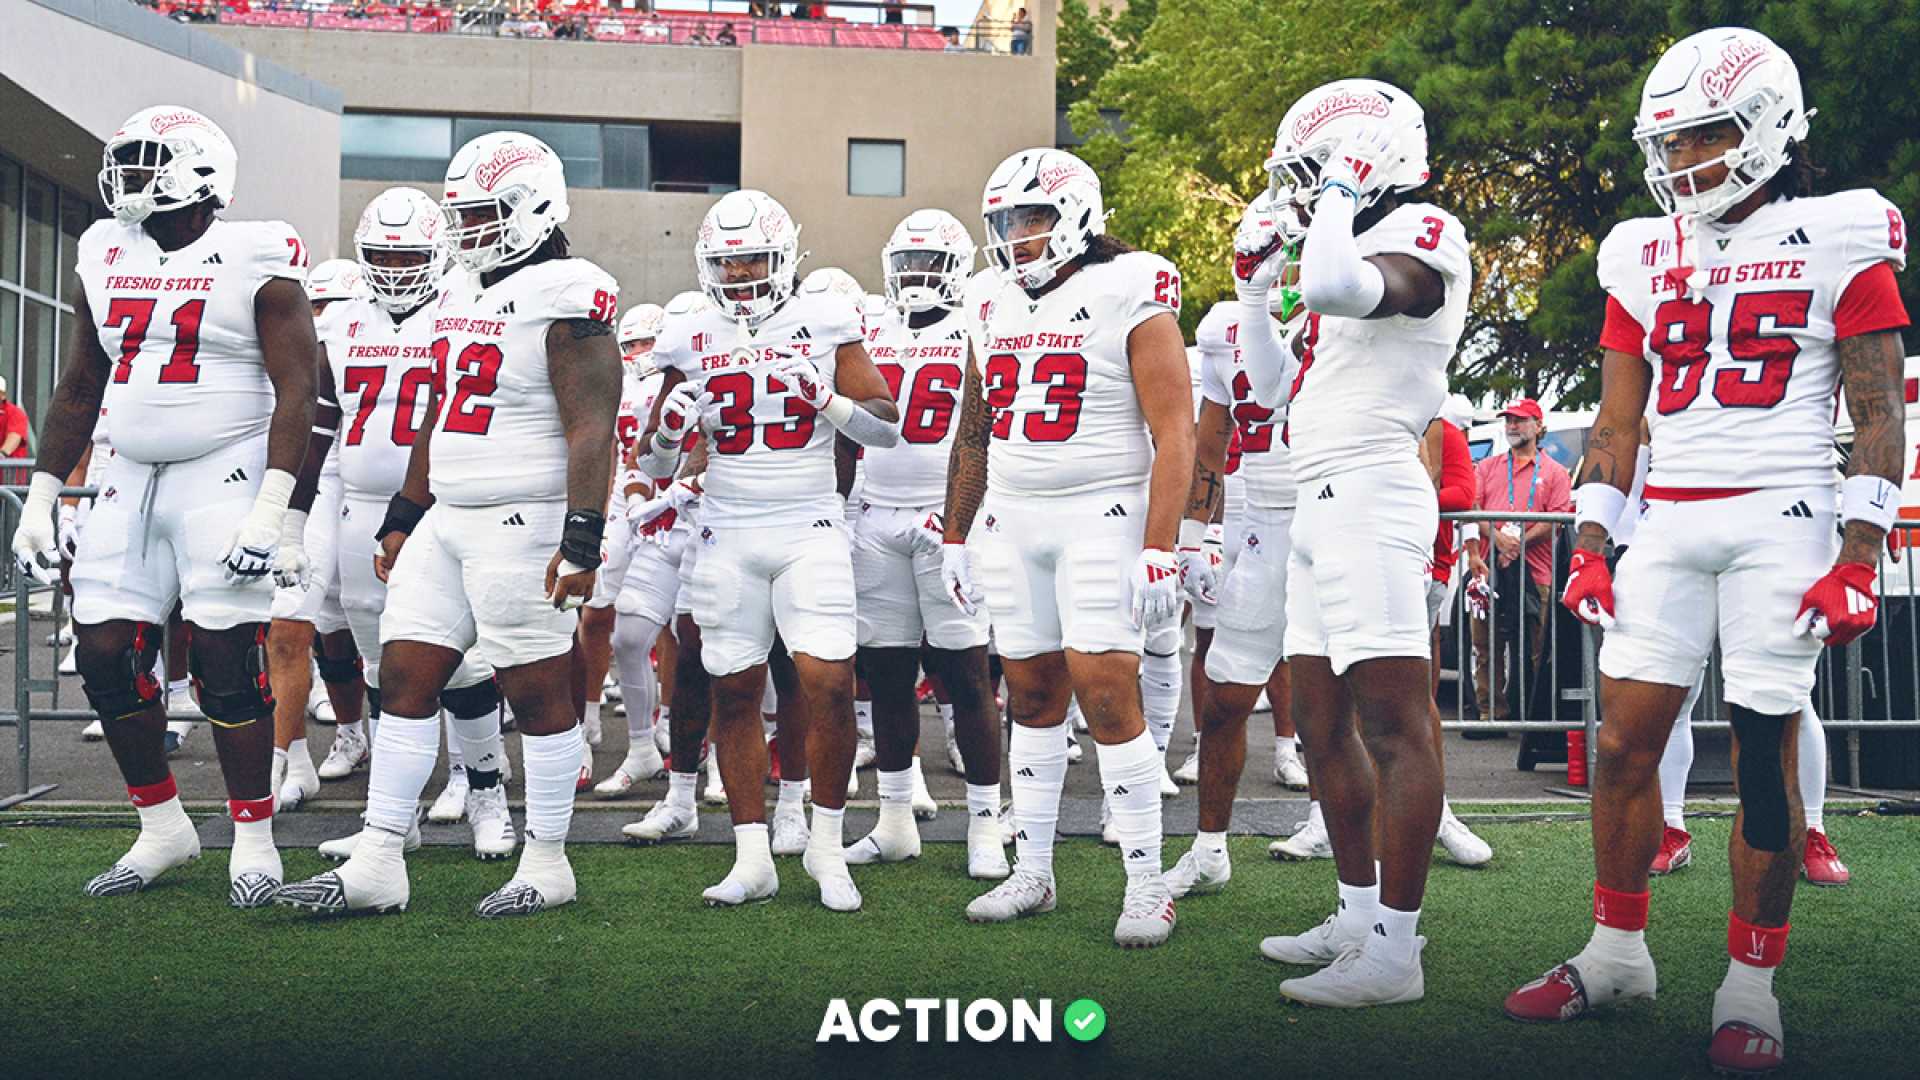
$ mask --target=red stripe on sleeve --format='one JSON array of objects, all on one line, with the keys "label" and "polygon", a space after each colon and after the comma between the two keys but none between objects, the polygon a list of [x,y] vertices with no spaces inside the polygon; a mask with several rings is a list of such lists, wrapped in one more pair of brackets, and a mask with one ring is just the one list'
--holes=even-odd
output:
[{"label": "red stripe on sleeve", "polygon": [[1837,340],[1885,330],[1904,328],[1911,324],[1899,293],[1898,285],[1891,263],[1881,261],[1855,275],[1846,287],[1836,305],[1834,315]]},{"label": "red stripe on sleeve", "polygon": [[1599,343],[1602,348],[1634,356],[1643,355],[1646,336],[1645,331],[1623,305],[1610,295],[1607,300],[1606,317]]}]

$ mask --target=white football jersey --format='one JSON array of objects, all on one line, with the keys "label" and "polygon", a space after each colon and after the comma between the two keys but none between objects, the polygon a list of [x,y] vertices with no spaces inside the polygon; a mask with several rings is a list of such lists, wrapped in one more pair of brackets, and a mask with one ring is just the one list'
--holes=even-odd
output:
[{"label": "white football jersey", "polygon": [[609,503],[608,515],[610,519],[622,513],[627,503],[625,492],[618,482],[627,458],[650,415],[665,374],[657,370],[643,377],[636,377],[630,367],[623,370],[621,399],[616,416],[613,468],[614,484]]},{"label": "white football jersey", "polygon": [[402,488],[411,450],[429,408],[434,375],[431,349],[436,308],[431,301],[400,323],[370,299],[354,298],[331,303],[316,324],[325,351],[342,418],[334,445],[345,490],[355,496],[370,499],[387,499]]},{"label": "white football jersey", "polygon": [[[1202,320],[1196,332],[1197,348],[1203,359],[1202,396],[1226,407],[1233,419],[1233,442],[1229,451],[1229,497],[1236,477],[1245,484],[1247,503],[1261,508],[1286,509],[1296,505],[1296,488],[1288,445],[1279,436],[1287,421],[1288,409],[1270,409],[1255,399],[1238,342],[1241,305],[1235,300],[1217,302]],[[1276,332],[1283,340],[1289,336],[1286,331],[1276,326]]]},{"label": "white football jersey", "polygon": [[1172,263],[1156,254],[1130,251],[1107,262],[1084,266],[1053,290],[1034,300],[1018,285],[984,273],[971,280],[964,310],[979,346],[974,361],[981,373],[986,402],[993,414],[988,469],[988,491],[1036,498],[1146,484],[1154,451],[1131,377],[1127,340],[1131,330],[1158,313],[1179,314],[1180,277]]},{"label": "white football jersey", "polygon": [[1297,332],[1300,361],[1283,436],[1289,445],[1295,477],[1300,486],[1396,459],[1417,462],[1419,441],[1447,395],[1446,371],[1464,329],[1471,292],[1470,246],[1463,225],[1449,212],[1424,202],[1402,204],[1356,238],[1360,255],[1400,254],[1412,257],[1439,272],[1446,286],[1441,309],[1423,319],[1406,316],[1373,319],[1324,316],[1309,312]]},{"label": "white football jersey", "polygon": [[[1835,478],[1835,396],[1839,383],[1836,340],[1908,324],[1891,274],[1906,263],[1905,227],[1898,210],[1873,190],[1857,190],[1821,197],[1774,200],[1737,224],[1701,223],[1691,252],[1678,251],[1675,218],[1640,218],[1615,225],[1599,249],[1598,276],[1610,299],[1604,347],[1644,358],[1654,371],[1647,416],[1655,450],[1648,482],[1652,486],[1698,488],[1801,486],[1832,483]],[[1666,270],[1682,261],[1707,271],[1702,295],[1690,300],[1669,282]],[[1885,263],[1891,269],[1862,276]]]},{"label": "white football jersey", "polygon": [[712,308],[681,314],[669,313],[653,353],[661,370],[678,369],[716,398],[717,426],[702,426],[710,445],[701,508],[701,523],[726,526],[807,525],[816,520],[841,518],[843,507],[836,485],[833,428],[770,370],[791,357],[812,360],[830,387],[834,383],[837,347],[865,339],[860,295],[804,286],[757,328],[747,329]]},{"label": "white football jersey", "polygon": [[433,308],[433,357],[442,404],[434,426],[429,478],[434,498],[462,506],[492,505],[523,500],[566,501],[568,450],[549,374],[546,337],[554,321],[577,319],[611,323],[619,316],[615,280],[590,261],[569,258],[550,260],[522,268],[487,288],[479,276],[464,276],[447,284]]},{"label": "white football jersey", "polygon": [[944,503],[948,465],[964,372],[969,353],[966,318],[956,309],[917,331],[897,308],[888,307],[868,319],[868,352],[901,410],[901,441],[893,447],[864,449],[861,500],[887,507],[937,506]]},{"label": "white football jersey", "polygon": [[116,418],[115,450],[142,464],[187,461],[267,432],[275,400],[260,347],[254,311],[254,295],[268,281],[279,277],[302,283],[307,269],[306,249],[294,229],[282,221],[213,221],[202,238],[179,250],[164,253],[142,227],[105,219],[91,225],[78,243],[77,268],[101,347],[113,365],[102,403]]}]

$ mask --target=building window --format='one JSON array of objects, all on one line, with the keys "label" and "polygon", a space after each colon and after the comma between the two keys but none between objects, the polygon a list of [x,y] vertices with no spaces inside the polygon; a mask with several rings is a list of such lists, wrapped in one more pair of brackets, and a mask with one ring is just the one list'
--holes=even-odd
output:
[{"label": "building window", "polygon": [[[79,236],[104,212],[89,196],[63,188],[6,157],[0,155],[0,372],[8,381],[9,397],[30,416],[30,447],[37,444],[40,419],[44,416],[57,373],[57,343],[70,329],[64,325],[72,316],[72,280]],[[11,530],[10,511],[0,523],[0,529]],[[8,477],[5,482],[25,483],[25,477]]]},{"label": "building window", "polygon": [[854,140],[848,143],[848,192],[849,196],[904,197],[905,143],[897,140]]},{"label": "building window", "polygon": [[446,165],[456,149],[479,135],[505,130],[521,131],[547,143],[561,159],[568,187],[580,189],[654,190],[670,189],[731,190],[739,184],[739,129],[737,125],[610,123],[522,118],[485,118],[348,112],[342,118],[341,178],[351,180],[436,184],[444,179]]},{"label": "building window", "polygon": [[342,178],[403,183],[441,183],[454,148],[451,117],[406,116],[385,114],[345,113],[341,123]]}]

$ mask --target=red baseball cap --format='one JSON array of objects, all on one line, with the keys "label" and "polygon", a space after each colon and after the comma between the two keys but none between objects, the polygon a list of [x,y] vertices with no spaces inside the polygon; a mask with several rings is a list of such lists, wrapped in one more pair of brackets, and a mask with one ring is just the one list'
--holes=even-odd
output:
[{"label": "red baseball cap", "polygon": [[1503,409],[1500,414],[1503,417],[1515,416],[1531,419],[1537,422],[1544,422],[1544,416],[1541,406],[1532,398],[1523,398]]}]

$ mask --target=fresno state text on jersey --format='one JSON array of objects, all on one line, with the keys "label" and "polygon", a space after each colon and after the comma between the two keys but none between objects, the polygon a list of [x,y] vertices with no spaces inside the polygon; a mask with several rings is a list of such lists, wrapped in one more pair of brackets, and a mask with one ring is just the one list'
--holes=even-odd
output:
[{"label": "fresno state text on jersey", "polygon": [[578,259],[555,259],[524,267],[487,287],[478,276],[448,284],[433,310],[433,340],[430,345],[441,399],[430,456],[430,487],[436,499],[459,505],[490,505],[521,500],[565,500],[568,448],[549,374],[546,337],[554,321],[579,319],[610,323],[618,316],[617,287],[613,279],[593,263]]},{"label": "fresno state text on jersey", "polygon": [[401,489],[412,447],[428,409],[433,376],[432,354],[434,307],[430,302],[399,322],[369,298],[355,298],[330,304],[317,323],[342,415],[336,443],[344,489],[358,496],[383,500]]},{"label": "fresno state text on jersey", "polygon": [[186,461],[267,432],[275,401],[259,343],[253,302],[260,287],[274,278],[303,282],[308,262],[304,245],[290,225],[275,221],[231,222],[215,218],[201,238],[179,250],[164,252],[142,227],[109,220],[96,221],[83,235],[77,248],[77,270],[102,348],[112,365],[102,403],[115,417],[114,450],[139,463]]},{"label": "fresno state text on jersey", "polygon": [[[1234,299],[1214,304],[1196,330],[1196,345],[1202,357],[1202,397],[1227,407],[1234,425],[1233,440],[1239,456],[1237,475],[1246,488],[1246,496],[1252,505],[1268,508],[1286,508],[1296,505],[1296,488],[1287,445],[1279,436],[1287,420],[1287,410],[1266,407],[1254,397],[1250,379],[1243,367],[1238,341],[1242,306]],[[1287,332],[1276,329],[1284,341]]]},{"label": "fresno state text on jersey", "polygon": [[[1647,483],[1661,487],[1772,487],[1831,483],[1834,479],[1834,398],[1839,376],[1836,340],[1908,325],[1893,273],[1905,265],[1905,226],[1897,209],[1873,190],[1856,190],[1822,197],[1776,199],[1736,224],[1700,223],[1691,251],[1684,251],[1673,218],[1637,218],[1616,225],[1599,248],[1598,275],[1609,297],[1602,347],[1644,358],[1654,371],[1647,415],[1654,451]],[[1704,270],[1705,288],[1695,297],[1666,271],[1682,262]]]},{"label": "fresno state text on jersey", "polygon": [[1127,344],[1131,330],[1158,313],[1179,314],[1180,276],[1171,262],[1150,252],[1128,252],[1106,262],[1085,265],[1058,286],[1035,300],[1016,283],[983,273],[971,280],[964,310],[981,348],[975,357],[991,419],[992,444],[988,457],[988,491],[1031,496],[1047,496],[1144,485],[1151,470],[1152,446],[1133,384]]},{"label": "fresno state text on jersey", "polygon": [[1423,319],[1405,315],[1376,319],[1322,316],[1310,312],[1298,334],[1300,366],[1294,380],[1286,431],[1296,480],[1301,485],[1397,459],[1417,460],[1417,443],[1447,396],[1446,371],[1464,328],[1471,292],[1470,249],[1464,226],[1449,212],[1424,202],[1399,205],[1356,238],[1360,255],[1408,255],[1439,273],[1445,285],[1441,308]]},{"label": "fresno state text on jersey", "polygon": [[679,370],[715,398],[715,411],[705,427],[710,454],[703,482],[701,522],[716,525],[788,525],[841,516],[842,508],[836,485],[832,426],[772,372],[777,365],[797,357],[813,361],[830,387],[834,382],[837,347],[864,339],[859,295],[804,287],[757,327],[745,328],[714,308],[669,316],[653,352],[659,368]]},{"label": "fresno state text on jersey", "polygon": [[958,310],[947,312],[928,325],[915,330],[902,312],[889,306],[868,319],[868,351],[900,409],[901,440],[896,446],[864,450],[862,501],[890,507],[917,507],[943,504],[952,437],[969,349],[965,317]]}]

